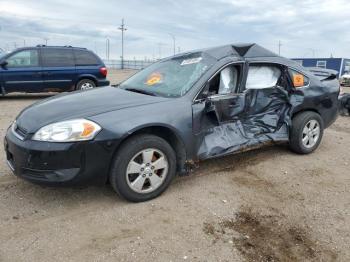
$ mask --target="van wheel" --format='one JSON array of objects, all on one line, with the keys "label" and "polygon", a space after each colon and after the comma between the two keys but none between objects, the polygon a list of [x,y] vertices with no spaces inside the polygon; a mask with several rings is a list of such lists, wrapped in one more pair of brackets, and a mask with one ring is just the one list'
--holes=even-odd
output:
[{"label": "van wheel", "polygon": [[81,80],[80,80],[76,86],[76,90],[88,90],[96,87],[96,86],[95,82],[89,79],[83,79]]},{"label": "van wheel", "polygon": [[166,190],[176,173],[176,158],[175,153],[171,146],[163,139],[157,136],[144,134],[133,137],[126,141],[121,147],[114,158],[110,174],[110,182],[113,188],[119,195],[132,202],[140,202],[149,200],[158,196]]},{"label": "van wheel", "polygon": [[293,118],[291,131],[290,138],[290,146],[291,150],[299,154],[308,154],[314,151],[319,145],[321,141],[323,136],[324,126],[323,121],[320,115],[314,112],[310,111],[306,111],[299,114]]}]

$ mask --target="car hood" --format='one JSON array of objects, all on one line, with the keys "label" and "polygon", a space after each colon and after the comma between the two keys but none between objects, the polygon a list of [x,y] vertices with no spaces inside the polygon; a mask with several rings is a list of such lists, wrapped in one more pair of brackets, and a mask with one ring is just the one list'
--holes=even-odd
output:
[{"label": "car hood", "polygon": [[19,115],[16,120],[18,125],[29,133],[35,132],[40,128],[48,124],[69,119],[86,118],[103,113],[127,108],[140,106],[168,101],[170,98],[165,98],[146,95],[128,91],[119,88],[111,87],[104,87],[86,91],[74,92],[74,93],[55,96],[38,102],[24,109]]}]

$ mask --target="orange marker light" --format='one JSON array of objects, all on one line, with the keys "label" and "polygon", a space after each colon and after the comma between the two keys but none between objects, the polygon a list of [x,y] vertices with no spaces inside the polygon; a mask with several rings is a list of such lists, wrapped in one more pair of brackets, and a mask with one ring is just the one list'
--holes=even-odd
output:
[{"label": "orange marker light", "polygon": [[95,129],[94,126],[89,123],[85,123],[83,124],[84,128],[84,129],[81,135],[82,137],[86,137],[90,135],[94,132]]}]

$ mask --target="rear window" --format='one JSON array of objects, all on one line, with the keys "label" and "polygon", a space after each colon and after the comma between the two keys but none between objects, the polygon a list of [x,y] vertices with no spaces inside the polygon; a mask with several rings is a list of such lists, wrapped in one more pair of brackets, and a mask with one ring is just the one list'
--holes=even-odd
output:
[{"label": "rear window", "polygon": [[44,67],[63,67],[74,66],[74,59],[73,55],[72,50],[68,49],[67,50],[61,49],[53,49],[43,48],[42,51],[42,63]]},{"label": "rear window", "polygon": [[74,50],[75,57],[76,63],[76,65],[99,65],[100,63],[100,62],[96,56],[90,52],[89,51],[81,50]]},{"label": "rear window", "polygon": [[309,78],[304,75],[301,73],[292,69],[288,69],[289,73],[290,74],[293,85],[295,88],[299,88],[303,87],[308,86],[310,82]]}]

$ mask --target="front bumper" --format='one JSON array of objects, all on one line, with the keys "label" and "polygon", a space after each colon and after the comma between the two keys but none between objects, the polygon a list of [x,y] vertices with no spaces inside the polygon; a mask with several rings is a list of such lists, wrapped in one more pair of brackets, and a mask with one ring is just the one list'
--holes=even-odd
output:
[{"label": "front bumper", "polygon": [[43,184],[68,185],[87,184],[102,184],[106,182],[108,177],[109,167],[113,154],[113,148],[107,142],[99,141],[89,141],[73,143],[54,143],[29,140],[22,140],[17,137],[10,128],[8,130],[4,140],[4,146],[6,154],[6,160],[10,168],[16,176],[35,182]]}]

